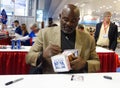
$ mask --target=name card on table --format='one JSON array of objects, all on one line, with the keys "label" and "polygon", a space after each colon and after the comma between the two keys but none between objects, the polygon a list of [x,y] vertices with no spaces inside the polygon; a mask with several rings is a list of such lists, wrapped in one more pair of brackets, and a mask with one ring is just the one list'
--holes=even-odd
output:
[{"label": "name card on table", "polygon": [[76,57],[78,56],[78,51],[76,50],[65,50],[62,54],[56,55],[52,57],[51,57],[53,68],[55,72],[66,72],[71,70],[70,61],[75,60],[71,57],[74,57],[72,56],[73,54],[75,58]]}]

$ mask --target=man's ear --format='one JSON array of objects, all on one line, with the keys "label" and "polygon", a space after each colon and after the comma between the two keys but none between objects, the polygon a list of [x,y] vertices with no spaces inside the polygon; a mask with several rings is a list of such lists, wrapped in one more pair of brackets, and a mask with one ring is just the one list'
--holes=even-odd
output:
[{"label": "man's ear", "polygon": [[80,19],[81,18],[78,18],[78,22]]},{"label": "man's ear", "polygon": [[59,18],[61,18],[61,14],[59,14]]}]

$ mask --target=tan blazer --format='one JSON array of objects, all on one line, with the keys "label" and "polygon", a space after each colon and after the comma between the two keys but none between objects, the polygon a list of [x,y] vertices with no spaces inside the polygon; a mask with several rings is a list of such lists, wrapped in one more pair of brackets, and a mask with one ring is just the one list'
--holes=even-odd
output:
[{"label": "tan blazer", "polygon": [[[35,42],[31,48],[28,54],[27,55],[26,59],[26,63],[31,65],[36,66],[36,64],[37,58],[40,54],[49,44],[51,42],[54,44],[56,44],[60,46],[61,48],[61,34],[60,27],[49,27],[51,28],[46,28],[39,31],[37,38]],[[75,49],[78,49],[79,55],[88,62],[88,72],[94,72],[99,71],[100,67],[100,62],[98,58],[98,56],[95,50],[96,50],[95,45],[95,43],[94,38],[93,38],[88,34],[84,32],[80,32],[77,30],[76,29],[76,34]],[[51,63],[51,59],[50,61],[46,62],[43,63],[43,73],[54,73],[53,68]]]}]

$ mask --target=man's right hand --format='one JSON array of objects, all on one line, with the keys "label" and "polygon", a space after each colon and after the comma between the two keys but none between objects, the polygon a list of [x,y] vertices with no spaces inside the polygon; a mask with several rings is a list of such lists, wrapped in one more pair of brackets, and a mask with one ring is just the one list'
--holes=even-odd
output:
[{"label": "man's right hand", "polygon": [[50,43],[48,47],[43,51],[43,56],[45,59],[50,58],[50,57],[55,55],[61,52],[61,48],[57,45],[53,44]]}]

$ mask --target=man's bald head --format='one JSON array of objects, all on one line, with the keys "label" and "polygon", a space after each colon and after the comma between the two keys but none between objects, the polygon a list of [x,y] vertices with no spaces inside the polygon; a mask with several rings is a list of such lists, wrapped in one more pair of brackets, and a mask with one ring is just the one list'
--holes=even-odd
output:
[{"label": "man's bald head", "polygon": [[63,15],[67,14],[71,14],[76,16],[74,17],[79,17],[80,15],[79,8],[76,6],[72,4],[69,4],[65,5],[65,6],[62,11],[62,13]]},{"label": "man's bald head", "polygon": [[65,5],[65,7],[63,9],[61,14],[60,15],[61,29],[62,30],[64,30],[62,31],[68,34],[72,33],[76,28],[76,27],[78,23],[80,14],[79,9],[78,7],[72,4],[67,4],[69,5]]}]

